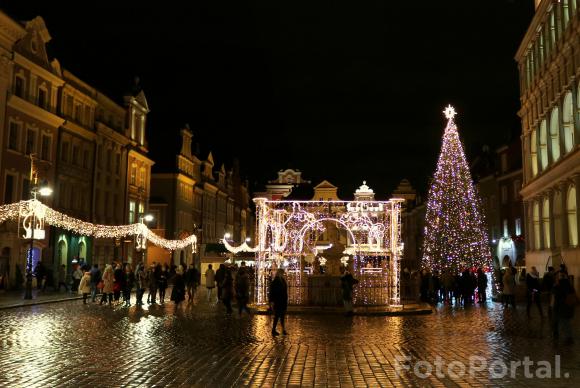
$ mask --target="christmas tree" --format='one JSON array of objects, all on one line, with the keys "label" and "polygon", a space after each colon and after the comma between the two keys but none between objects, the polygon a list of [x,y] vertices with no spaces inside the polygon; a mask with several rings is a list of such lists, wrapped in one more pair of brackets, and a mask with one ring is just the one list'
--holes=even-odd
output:
[{"label": "christmas tree", "polygon": [[448,106],[443,112],[448,120],[436,169],[429,191],[426,214],[424,234],[422,266],[431,270],[440,271],[448,269],[454,272],[479,267],[488,268],[491,263],[491,257],[484,217],[481,209],[480,201],[473,183],[454,119],[456,112],[452,106]]}]

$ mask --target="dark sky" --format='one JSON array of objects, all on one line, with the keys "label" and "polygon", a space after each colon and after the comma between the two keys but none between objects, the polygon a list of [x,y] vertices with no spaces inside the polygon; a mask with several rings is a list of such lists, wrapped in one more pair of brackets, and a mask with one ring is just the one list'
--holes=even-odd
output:
[{"label": "dark sky", "polygon": [[188,122],[204,150],[212,149],[218,161],[239,157],[243,172],[253,182],[264,182],[275,177],[279,168],[296,167],[315,183],[326,178],[350,194],[364,178],[380,197],[385,198],[403,177],[420,189],[425,189],[428,176],[433,173],[445,123],[441,112],[448,102],[456,106],[460,133],[470,156],[484,144],[499,145],[519,129],[518,75],[514,55],[533,15],[533,0],[455,1],[310,1],[302,3],[265,0],[225,2],[213,0],[132,2],[119,0],[87,2],[19,1],[3,2],[2,9],[21,20],[43,15],[53,39],[48,47],[63,67],[119,101],[135,75],[139,75],[151,108],[147,129],[152,159],[173,161],[178,146],[180,126]]}]

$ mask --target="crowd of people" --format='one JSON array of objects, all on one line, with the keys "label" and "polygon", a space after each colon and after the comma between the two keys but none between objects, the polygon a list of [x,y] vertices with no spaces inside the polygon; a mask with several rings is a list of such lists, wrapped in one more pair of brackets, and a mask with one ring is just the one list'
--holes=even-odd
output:
[{"label": "crowd of people", "polygon": [[[208,303],[223,303],[226,309],[226,313],[231,314],[233,311],[232,306],[232,302],[235,298],[238,308],[238,313],[241,317],[243,311],[249,312],[248,305],[250,298],[251,283],[254,276],[252,268],[247,266],[242,260],[241,266],[221,264],[215,272],[211,263],[205,273],[205,285],[207,292],[207,299]],[[215,296],[213,289],[217,290]]]},{"label": "crowd of people", "polygon": [[487,298],[486,295],[488,284],[488,279],[486,274],[481,267],[475,271],[471,271],[467,269],[461,272],[455,273],[449,270],[445,270],[441,274],[427,270],[421,271],[420,286],[420,296],[422,301],[436,304],[440,302],[466,306],[476,303],[485,303]]}]

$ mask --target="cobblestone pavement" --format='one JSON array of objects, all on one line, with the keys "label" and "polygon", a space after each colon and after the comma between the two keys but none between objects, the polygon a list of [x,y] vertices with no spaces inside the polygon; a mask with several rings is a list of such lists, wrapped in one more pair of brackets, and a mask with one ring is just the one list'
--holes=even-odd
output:
[{"label": "cobblestone pavement", "polygon": [[[288,317],[288,336],[272,337],[270,333],[271,318],[267,316],[226,317],[222,307],[203,303],[181,306],[176,310],[172,303],[145,308],[86,305],[78,300],[0,311],[0,386],[44,386],[105,387],[128,386],[345,386],[440,386],[461,387],[484,386],[580,386],[580,345],[554,344],[549,334],[548,322],[535,315],[528,319],[521,305],[517,311],[507,310],[497,304],[467,308],[440,307],[431,315],[395,317],[350,317],[322,315],[301,315]],[[536,363],[542,360],[550,361],[552,377],[559,373],[561,377],[552,379],[526,378],[523,366],[516,369],[514,376],[495,379],[488,366],[498,375],[503,375],[502,365],[510,366],[510,361],[523,361],[526,356]],[[477,370],[462,372],[460,362],[468,366],[472,356],[482,357],[471,361]],[[423,379],[412,371],[425,372],[432,365],[432,374]],[[440,376],[436,375],[437,356],[441,358]],[[534,365],[531,374],[547,371]],[[577,333],[580,325],[577,318],[573,326]],[[560,361],[559,371],[555,361],[558,354]],[[482,362],[489,363],[487,368],[482,368]]]}]

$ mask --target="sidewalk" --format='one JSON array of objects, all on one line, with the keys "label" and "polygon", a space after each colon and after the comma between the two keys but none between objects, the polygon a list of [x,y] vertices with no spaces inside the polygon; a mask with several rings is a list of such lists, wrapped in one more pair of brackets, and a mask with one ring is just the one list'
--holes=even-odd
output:
[{"label": "sidewalk", "polygon": [[77,293],[46,291],[39,291],[35,289],[32,292],[33,299],[29,300],[24,300],[24,290],[14,291],[0,292],[0,310],[4,309],[20,307],[59,302],[78,299],[82,299],[82,296],[75,294]]}]

